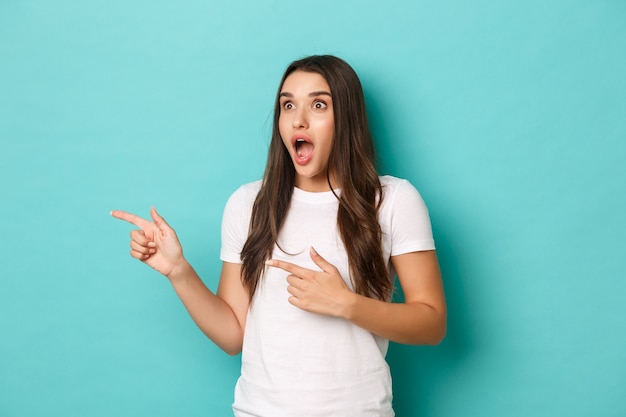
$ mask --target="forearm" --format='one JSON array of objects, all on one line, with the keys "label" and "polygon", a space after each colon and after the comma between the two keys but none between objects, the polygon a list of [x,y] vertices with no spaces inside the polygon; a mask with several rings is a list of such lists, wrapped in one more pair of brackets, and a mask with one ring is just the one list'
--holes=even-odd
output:
[{"label": "forearm", "polygon": [[446,332],[446,315],[445,308],[440,307],[439,309],[421,302],[397,303],[385,302],[352,293],[342,316],[357,325],[377,335],[398,343],[418,345],[435,345],[441,342]]},{"label": "forearm", "polygon": [[243,339],[243,328],[230,306],[223,300],[207,288],[190,264],[185,263],[168,277],[175,291],[196,324],[208,338],[228,354],[233,355],[240,353]]}]

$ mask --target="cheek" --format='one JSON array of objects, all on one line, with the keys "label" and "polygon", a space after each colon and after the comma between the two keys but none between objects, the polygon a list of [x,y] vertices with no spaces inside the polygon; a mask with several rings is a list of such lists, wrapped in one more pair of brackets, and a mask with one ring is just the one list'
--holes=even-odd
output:
[{"label": "cheek", "polygon": [[335,120],[331,119],[327,121],[326,121],[325,125],[326,135],[331,138],[333,138],[334,134],[334,121]]},{"label": "cheek", "polygon": [[334,120],[330,119],[332,120],[328,121],[327,127],[329,132],[332,134],[334,134]]},{"label": "cheek", "polygon": [[327,154],[330,154],[331,151],[333,146],[334,138],[334,125],[333,123],[329,123],[324,126],[324,147]]}]

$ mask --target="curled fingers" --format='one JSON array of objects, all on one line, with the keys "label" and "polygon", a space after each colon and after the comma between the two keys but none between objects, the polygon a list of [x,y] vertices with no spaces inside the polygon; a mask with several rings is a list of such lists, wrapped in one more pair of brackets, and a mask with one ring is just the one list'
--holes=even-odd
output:
[{"label": "curled fingers", "polygon": [[156,252],[155,243],[147,238],[142,230],[133,230],[130,234],[131,238],[130,245],[131,250],[130,252],[131,256],[137,259],[142,260],[146,259]]},{"label": "curled fingers", "polygon": [[145,246],[152,246],[149,244],[154,243],[144,234],[146,233],[142,230],[132,230],[130,233],[131,240],[136,242],[140,245]]}]

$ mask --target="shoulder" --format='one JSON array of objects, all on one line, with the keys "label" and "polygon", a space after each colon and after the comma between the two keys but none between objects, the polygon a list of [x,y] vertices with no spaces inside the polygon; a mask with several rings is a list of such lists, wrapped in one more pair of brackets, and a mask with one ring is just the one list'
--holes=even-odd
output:
[{"label": "shoulder", "polygon": [[383,199],[381,209],[381,214],[393,215],[393,213],[404,212],[412,215],[420,213],[428,216],[428,210],[424,201],[418,190],[408,180],[390,176],[381,176],[380,179],[383,192]]},{"label": "shoulder", "polygon": [[383,205],[386,199],[395,200],[398,195],[406,195],[406,194],[419,196],[419,192],[408,180],[388,175],[378,177],[380,181],[383,191]]},{"label": "shoulder", "polygon": [[389,176],[379,177],[383,188],[383,198],[379,213],[379,219],[384,235],[387,240],[383,242],[384,248],[393,256],[416,251],[431,250],[435,248],[428,209],[417,189],[407,180]]},{"label": "shoulder", "polygon": [[261,186],[261,181],[256,181],[241,186],[232,193],[225,204],[222,220],[222,233],[223,237],[232,238],[233,236],[244,237],[247,235],[248,220],[250,218],[255,199]]},{"label": "shoulder", "polygon": [[222,245],[220,253],[220,258],[224,261],[232,263],[241,263],[240,254],[247,238],[249,222],[254,202],[261,185],[261,181],[256,181],[241,186],[232,193],[227,201],[223,212],[221,233],[222,239]]},{"label": "shoulder", "polygon": [[242,205],[253,204],[260,189],[262,184],[262,180],[259,180],[242,185],[233,192],[230,196],[228,200],[227,205],[234,205],[232,204]]}]

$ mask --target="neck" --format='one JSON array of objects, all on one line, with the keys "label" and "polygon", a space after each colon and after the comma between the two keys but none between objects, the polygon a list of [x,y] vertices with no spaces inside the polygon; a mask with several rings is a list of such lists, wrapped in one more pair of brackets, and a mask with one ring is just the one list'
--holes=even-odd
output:
[{"label": "neck", "polygon": [[295,182],[295,186],[300,189],[304,191],[311,192],[325,192],[340,188],[338,182],[332,174],[328,177],[316,178],[307,178],[297,177]]}]

